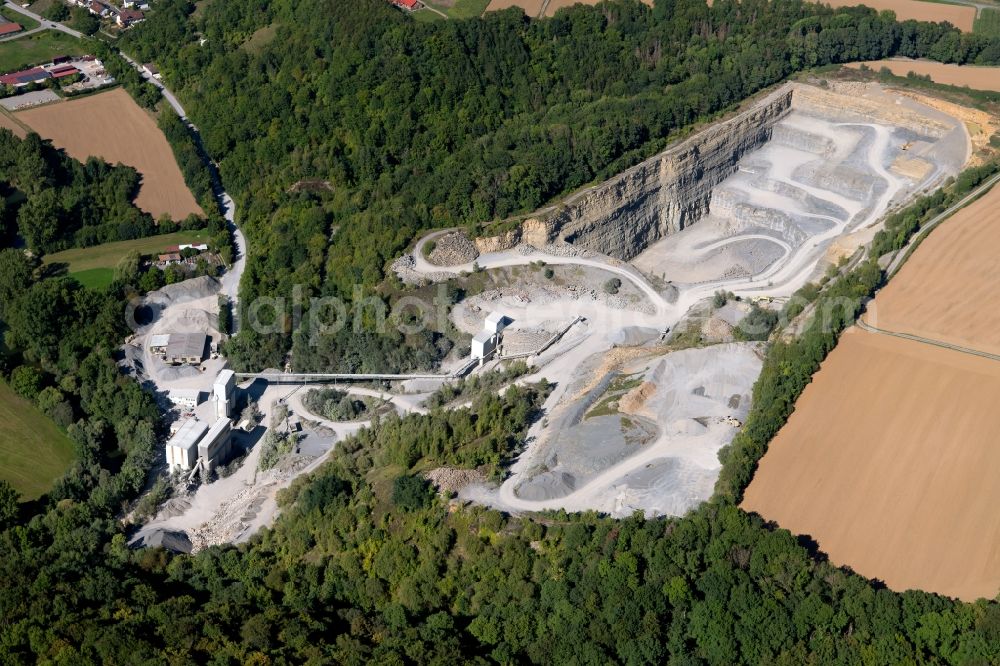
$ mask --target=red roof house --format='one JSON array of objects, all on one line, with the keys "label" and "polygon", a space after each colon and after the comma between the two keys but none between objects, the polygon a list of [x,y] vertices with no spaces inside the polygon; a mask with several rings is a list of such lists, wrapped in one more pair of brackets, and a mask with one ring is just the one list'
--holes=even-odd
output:
[{"label": "red roof house", "polygon": [[400,7],[405,9],[412,10],[419,8],[419,4],[418,0],[392,0],[394,5],[395,4]]},{"label": "red roof house", "polygon": [[135,23],[142,22],[145,18],[143,11],[132,9],[123,9],[118,12],[117,20],[118,24],[123,27],[127,27]]},{"label": "red roof house", "polygon": [[0,36],[11,35],[22,31],[23,27],[19,24],[11,22],[0,22]]}]

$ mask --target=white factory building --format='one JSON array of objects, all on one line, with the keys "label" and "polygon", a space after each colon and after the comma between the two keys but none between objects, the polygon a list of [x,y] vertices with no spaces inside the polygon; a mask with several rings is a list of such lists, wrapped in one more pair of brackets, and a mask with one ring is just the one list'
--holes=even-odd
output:
[{"label": "white factory building", "polygon": [[217,418],[231,418],[233,414],[235,391],[235,373],[229,369],[224,369],[218,375],[213,386],[213,394],[212,399],[215,404],[215,413]]},{"label": "white factory building", "polygon": [[178,470],[189,471],[199,466],[206,473],[212,470],[229,456],[232,448],[231,423],[228,418],[220,418],[209,428],[207,423],[196,418],[191,418],[182,424],[175,434],[167,441],[165,449],[167,463],[171,472]]},{"label": "white factory building", "polygon": [[189,470],[195,466],[198,455],[198,443],[208,430],[208,424],[193,418],[184,423],[168,441],[166,445],[166,460],[171,471],[176,469]]},{"label": "white factory building", "polygon": [[471,354],[473,359],[487,360],[495,352],[500,340],[502,331],[512,322],[510,318],[500,312],[492,312],[486,317],[482,330],[472,339]]},{"label": "white factory building", "polygon": [[199,414],[208,420],[204,420],[194,417],[182,423],[166,444],[165,451],[167,463],[171,472],[178,470],[189,471],[199,467],[203,473],[208,473],[230,456],[232,449],[232,417],[235,404],[235,373],[231,370],[225,369],[216,377],[211,398],[211,405],[203,406],[210,411],[199,410]]}]

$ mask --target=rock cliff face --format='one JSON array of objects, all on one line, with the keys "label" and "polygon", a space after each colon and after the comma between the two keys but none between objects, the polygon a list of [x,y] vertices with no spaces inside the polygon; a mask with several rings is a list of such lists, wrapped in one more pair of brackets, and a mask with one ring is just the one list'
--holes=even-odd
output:
[{"label": "rock cliff face", "polygon": [[553,242],[562,241],[628,261],[652,243],[691,224],[707,213],[713,188],[737,169],[737,163],[743,155],[759,147],[770,139],[772,126],[788,112],[792,104],[793,86],[785,85],[751,108],[724,122],[716,124],[607,181],[574,195],[557,206],[525,221],[520,231],[500,237],[477,239],[481,253],[522,241],[540,247]]}]

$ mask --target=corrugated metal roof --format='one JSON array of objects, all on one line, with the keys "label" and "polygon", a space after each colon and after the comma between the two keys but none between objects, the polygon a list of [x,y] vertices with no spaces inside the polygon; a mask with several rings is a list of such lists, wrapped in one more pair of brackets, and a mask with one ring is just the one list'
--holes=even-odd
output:
[{"label": "corrugated metal roof", "polygon": [[167,358],[182,358],[203,357],[205,348],[207,343],[207,335],[203,333],[174,333],[169,335],[169,341],[167,345],[166,354]]},{"label": "corrugated metal roof", "polygon": [[150,336],[150,347],[165,347],[169,344],[170,335],[168,334],[159,334]]},{"label": "corrugated metal roof", "polygon": [[174,446],[187,450],[198,444],[202,437],[208,430],[208,426],[206,423],[196,419],[190,419],[183,424],[178,430],[173,437],[168,440],[167,446]]}]

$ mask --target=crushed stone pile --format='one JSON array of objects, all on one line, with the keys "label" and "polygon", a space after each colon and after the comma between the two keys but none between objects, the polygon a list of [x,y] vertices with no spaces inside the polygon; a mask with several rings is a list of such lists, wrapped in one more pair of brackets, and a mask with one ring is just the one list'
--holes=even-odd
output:
[{"label": "crushed stone pile", "polygon": [[436,239],[434,249],[427,258],[430,263],[439,266],[451,266],[465,264],[475,260],[479,255],[478,250],[473,242],[462,232],[454,232],[442,236]]}]

